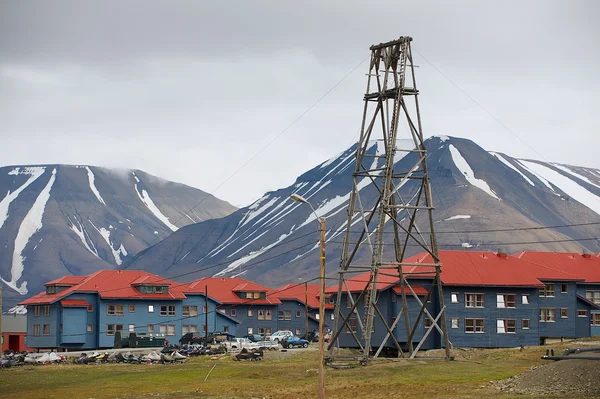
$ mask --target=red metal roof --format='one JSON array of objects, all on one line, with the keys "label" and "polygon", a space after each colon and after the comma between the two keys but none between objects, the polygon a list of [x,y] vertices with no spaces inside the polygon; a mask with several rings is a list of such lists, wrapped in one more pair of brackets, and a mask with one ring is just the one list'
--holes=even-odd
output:
[{"label": "red metal roof", "polygon": [[86,277],[77,284],[70,287],[59,293],[49,295],[41,293],[30,298],[20,303],[22,305],[47,304],[55,302],[73,293],[97,293],[102,299],[161,299],[165,300],[186,298],[178,284],[169,289],[169,294],[154,294],[140,293],[132,284],[146,276],[145,283],[150,284],[170,285],[175,283],[171,281],[149,273],[139,270],[101,270]]},{"label": "red metal roof", "polygon": [[86,277],[87,276],[64,276],[46,283],[45,286],[58,285],[74,285],[78,284],[83,281]]},{"label": "red metal roof", "polygon": [[[318,309],[320,304],[319,295],[320,288],[318,284],[307,284],[305,289],[305,284],[288,284],[272,290],[267,295],[267,297],[274,297],[279,299],[296,300],[304,304],[306,299],[306,294],[308,294],[308,306],[314,309]],[[330,309],[334,308],[334,305],[329,303],[326,300],[325,308]]]},{"label": "red metal roof", "polygon": [[270,288],[239,278],[213,278],[202,278],[180,287],[181,291],[185,293],[193,293],[204,294],[206,285],[208,288],[208,296],[216,299],[223,304],[245,304],[268,305],[282,304],[276,297],[268,297],[261,299],[251,299],[241,298],[235,293],[244,291],[253,292],[263,292],[268,293]]},{"label": "red metal roof", "polygon": [[[420,295],[427,295],[428,291],[426,289],[419,285],[412,285],[411,283],[411,287],[415,294]],[[402,293],[401,290],[401,286],[397,285],[392,288],[395,293],[400,295]],[[411,296],[413,294],[412,293],[408,287],[405,290],[407,296]]]},{"label": "red metal roof", "polygon": [[60,301],[61,306],[66,307],[84,307],[88,308],[89,304],[86,300],[82,299],[65,299]]},{"label": "red metal roof", "polygon": [[[473,251],[440,251],[439,255],[442,266],[441,280],[446,285],[471,286],[515,286],[538,287],[543,286],[542,280],[568,281],[578,281],[583,279],[568,269],[544,262],[536,262],[526,261],[518,256],[500,255],[493,252]],[[381,269],[377,285],[379,291],[399,282],[396,269]],[[351,292],[359,292],[363,290],[369,277],[368,271],[347,280],[348,286]],[[417,274],[421,272],[425,273],[434,269],[429,267],[416,265],[417,266],[405,266],[404,271],[410,273],[406,278],[432,278],[432,274]],[[433,263],[432,257],[426,253],[421,253],[405,260],[406,263],[426,264]],[[326,288],[326,293],[337,293],[337,285]],[[582,260],[579,264],[586,265]],[[591,273],[589,266],[587,270]]]},{"label": "red metal roof", "polygon": [[600,283],[600,255],[596,254],[592,255],[584,255],[577,253],[532,252],[524,251],[514,256],[532,265],[543,265],[549,268],[573,275],[587,283]]}]

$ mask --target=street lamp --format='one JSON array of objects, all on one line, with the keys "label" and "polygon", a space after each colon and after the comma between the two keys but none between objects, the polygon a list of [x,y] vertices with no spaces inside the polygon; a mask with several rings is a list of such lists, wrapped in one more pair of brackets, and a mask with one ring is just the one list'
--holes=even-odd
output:
[{"label": "street lamp", "polygon": [[314,208],[307,199],[297,194],[291,194],[290,198],[297,202],[308,204],[319,222],[320,226],[320,278],[319,311],[319,384],[318,395],[319,399],[325,399],[325,381],[324,358],[324,321],[325,317],[324,313],[325,301],[325,268],[326,248],[325,243],[326,221],[325,217],[319,217]]}]

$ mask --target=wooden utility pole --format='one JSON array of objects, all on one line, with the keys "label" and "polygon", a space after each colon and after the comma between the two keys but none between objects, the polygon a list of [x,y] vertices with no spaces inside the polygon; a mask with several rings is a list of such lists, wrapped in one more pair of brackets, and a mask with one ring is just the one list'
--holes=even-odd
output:
[{"label": "wooden utility pole", "polygon": [[322,217],[320,219],[320,281],[319,304],[319,399],[325,399],[325,381],[324,358],[325,349],[324,344],[324,321],[325,317],[324,313],[325,301],[325,273],[326,251],[326,219]]},{"label": "wooden utility pole", "polygon": [[306,338],[308,341],[309,335],[308,325],[309,320],[308,315],[308,284],[309,283],[305,282],[305,330]]},{"label": "wooden utility pole", "polygon": [[208,288],[206,284],[205,287],[205,334],[205,345],[208,345],[208,313],[209,309],[208,302]]}]

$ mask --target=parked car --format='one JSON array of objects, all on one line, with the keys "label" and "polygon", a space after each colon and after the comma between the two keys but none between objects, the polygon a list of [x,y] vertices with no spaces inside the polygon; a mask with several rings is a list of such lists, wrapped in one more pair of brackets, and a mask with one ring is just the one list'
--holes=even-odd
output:
[{"label": "parked car", "polygon": [[279,348],[280,344],[273,341],[267,340],[263,340],[255,343],[259,346],[260,350],[279,350]]},{"label": "parked car", "polygon": [[307,340],[294,336],[290,336],[292,337],[286,337],[281,343],[284,348],[288,348],[299,347],[307,348],[309,346],[309,342]]},{"label": "parked car", "polygon": [[231,349],[238,350],[244,349],[251,350],[258,350],[260,346],[246,338],[232,338],[232,340],[230,341],[225,342],[224,345],[226,346],[227,350],[233,350]]},{"label": "parked car", "polygon": [[248,339],[253,342],[258,342],[263,340],[263,338],[261,335],[257,334],[250,334],[243,337],[244,338]]},{"label": "parked car", "polygon": [[284,330],[280,330],[275,332],[270,336],[270,340],[275,342],[279,344],[282,340],[284,338],[293,336],[293,332]]}]

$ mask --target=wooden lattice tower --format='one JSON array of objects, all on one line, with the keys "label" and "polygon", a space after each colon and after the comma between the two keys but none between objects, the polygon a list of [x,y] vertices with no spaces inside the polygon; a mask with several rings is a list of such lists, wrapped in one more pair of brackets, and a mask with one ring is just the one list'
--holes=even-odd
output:
[{"label": "wooden lattice tower", "polygon": [[[351,333],[362,353],[360,360],[363,364],[380,355],[388,338],[392,340],[400,356],[406,355],[392,332],[402,319],[407,339],[405,350],[413,358],[425,340],[435,328],[444,341],[447,359],[450,355],[440,275],[441,270],[432,216],[433,207],[427,169],[427,153],[424,144],[419,107],[410,37],[401,37],[397,40],[371,46],[371,52],[360,137],[356,152],[356,168],[353,175],[353,189],[349,199],[347,223],[340,264],[338,293],[336,299],[333,335],[329,345],[329,361],[336,359],[334,347],[340,333],[347,331]],[[389,274],[391,269],[399,277],[402,302],[400,312],[390,326],[377,306],[377,282],[381,273]],[[419,263],[419,276],[431,279],[432,283],[424,301],[416,295],[407,276],[412,265],[404,262],[408,246],[417,246],[432,256],[433,263],[427,264]],[[347,282],[352,276],[367,271],[371,274],[358,298],[353,298]],[[375,201],[361,197],[360,182],[367,178],[376,187],[380,197]],[[372,342],[372,333],[376,315],[387,329],[387,335],[382,342]],[[420,320],[426,318],[431,319],[431,325],[414,349],[413,338]],[[413,320],[409,319],[407,296],[414,297],[419,308],[418,316]],[[369,247],[372,263],[356,261],[361,246]],[[396,163],[398,153],[416,161],[401,169]],[[351,306],[346,315],[341,312],[341,295],[347,293]],[[368,151],[374,140],[382,140],[383,150],[374,155]],[[404,199],[399,189],[409,182],[414,192]],[[428,300],[439,301],[437,310],[432,314],[425,308]],[[424,234],[417,224],[419,214],[419,223],[425,221],[428,232]],[[357,320],[356,332],[348,321],[351,317]],[[402,139],[409,139],[406,148],[398,148]],[[364,311],[361,316],[357,305],[363,299]],[[384,259],[384,244],[388,248],[385,253],[391,260]],[[360,226],[361,231],[358,235],[354,226]],[[399,131],[407,137],[399,137]]]}]

